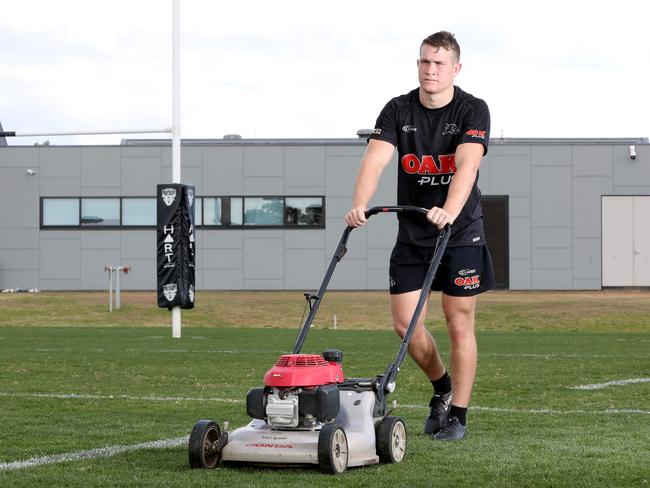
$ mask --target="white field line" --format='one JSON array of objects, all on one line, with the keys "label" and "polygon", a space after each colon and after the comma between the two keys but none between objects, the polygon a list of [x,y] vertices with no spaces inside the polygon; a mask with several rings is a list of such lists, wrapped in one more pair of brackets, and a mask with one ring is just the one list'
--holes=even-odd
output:
[{"label": "white field line", "polygon": [[[650,410],[634,409],[622,409],[590,410],[568,410],[546,409],[526,409],[506,408],[496,407],[470,406],[469,411],[482,411],[500,413],[529,414],[544,414],[559,415],[576,414],[599,415],[622,414],[650,414]],[[398,404],[398,407],[417,409],[421,409],[425,410],[429,408],[428,406],[418,405]]]},{"label": "white field line", "polygon": [[22,393],[0,392],[0,397],[38,398],[94,400],[116,400],[153,401],[157,402],[180,401],[197,401],[202,402],[204,401],[239,404],[244,402],[244,400],[231,399],[212,397],[169,397],[147,396],[115,395],[97,395],[87,394],[65,393]]},{"label": "white field line", "polygon": [[[482,357],[540,359],[544,360],[557,359],[578,359],[583,358],[588,359],[629,358],[634,358],[647,359],[648,355],[606,354],[554,353],[481,353]],[[144,349],[130,348],[123,351],[133,353],[178,354],[229,354],[242,353],[242,349],[212,349],[200,350],[178,349]],[[47,352],[70,352],[70,348],[37,348],[33,350],[40,353]],[[105,352],[112,353],[112,351],[106,349],[98,348],[96,349],[87,349],[86,352],[92,352],[101,353]],[[265,350],[246,350],[247,353],[269,353],[274,351]],[[287,351],[275,351],[278,354],[285,354]]]},{"label": "white field line", "polygon": [[[168,397],[146,396],[114,395],[92,395],[69,393],[22,393],[0,392],[0,397],[41,398],[72,399],[126,400],[145,401],[157,401],[161,402],[172,401],[182,401],[217,402],[235,404],[244,403],[244,400],[213,397]],[[650,414],[650,410],[636,409],[625,409],[587,410],[530,409],[523,409],[477,406],[471,406],[469,410],[503,413],[544,414],[556,414],[560,415],[569,414],[591,414],[598,415],[621,414]],[[429,408],[427,405],[399,404],[398,402],[397,407],[412,409],[421,409],[425,410]]]},{"label": "white field line", "polygon": [[193,351],[182,349],[169,349],[147,350],[145,351],[136,349],[132,349],[127,352],[135,352],[160,353],[172,353],[195,354],[213,353],[226,354],[232,354],[239,353],[242,351],[236,350],[191,350]]},{"label": "white field line", "polygon": [[39,466],[81,460],[112,457],[118,454],[148,449],[163,449],[181,446],[188,443],[188,436],[159,440],[132,445],[118,445],[54,455],[37,457],[25,460],[10,462],[0,463],[0,471],[8,471]]},{"label": "white field line", "polygon": [[593,390],[606,388],[612,386],[620,386],[632,384],[645,383],[650,382],[650,378],[628,378],[630,379],[618,380],[614,380],[602,383],[589,384],[572,386],[566,388],[572,389],[581,390]]},{"label": "white field line", "polygon": [[[233,349],[217,349],[199,350],[177,349],[139,349],[132,348],[128,349],[124,349],[124,352],[137,353],[172,353],[195,354],[215,353],[224,354],[228,354],[241,353],[241,350]],[[72,350],[68,348],[35,348],[34,352],[69,352]],[[112,351],[100,348],[95,349],[86,349],[85,352],[104,353],[102,352],[112,353]],[[269,351],[247,351],[250,352],[265,353]]]},{"label": "white field line", "polygon": [[565,354],[561,353],[550,353],[546,354],[540,353],[480,353],[481,356],[513,358],[551,359],[562,358],[572,359],[581,358],[594,358],[598,359],[615,358],[625,357],[628,358],[647,358],[649,355],[640,355],[632,356],[624,354],[615,355],[609,354],[589,354],[569,353]]}]

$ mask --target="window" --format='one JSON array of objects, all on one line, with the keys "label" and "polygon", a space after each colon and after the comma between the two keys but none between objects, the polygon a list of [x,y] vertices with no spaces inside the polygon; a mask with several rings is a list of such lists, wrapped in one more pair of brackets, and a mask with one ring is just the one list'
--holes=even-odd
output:
[{"label": "window", "polygon": [[202,207],[203,199],[198,197],[194,198],[195,217],[194,226],[198,226],[202,225]]},{"label": "window", "polygon": [[[240,228],[325,228],[325,198],[320,196],[204,196],[194,198],[195,225],[199,227]],[[41,228],[47,228],[155,228],[157,224],[157,198],[148,196],[140,197],[41,197]]]},{"label": "window", "polygon": [[222,216],[221,197],[204,197],[204,225],[222,225]]},{"label": "window", "polygon": [[122,225],[127,226],[155,226],[157,218],[156,199],[154,198],[122,198]]},{"label": "window", "polygon": [[42,201],[42,226],[79,226],[79,198],[44,198]]},{"label": "window", "polygon": [[229,215],[230,217],[229,224],[233,226],[241,226],[243,222],[243,199],[238,197],[229,199],[230,209]]},{"label": "window", "polygon": [[295,225],[300,226],[320,226],[323,222],[323,197],[285,197],[285,222],[287,226],[291,226]]},{"label": "window", "polygon": [[117,198],[112,199],[102,198],[81,198],[81,219],[80,221],[82,226],[116,226],[120,224],[120,200]]},{"label": "window", "polygon": [[282,197],[248,197],[244,199],[244,225],[249,226],[257,225],[268,226],[281,226],[283,223],[283,201]]}]

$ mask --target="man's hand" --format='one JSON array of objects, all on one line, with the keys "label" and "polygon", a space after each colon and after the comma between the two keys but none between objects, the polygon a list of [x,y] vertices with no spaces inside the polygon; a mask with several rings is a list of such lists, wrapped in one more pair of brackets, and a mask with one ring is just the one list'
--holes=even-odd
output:
[{"label": "man's hand", "polygon": [[367,218],[365,217],[365,213],[366,209],[361,207],[355,207],[350,210],[345,216],[345,220],[347,224],[351,227],[355,228],[363,225],[367,222]]},{"label": "man's hand", "polygon": [[453,224],[454,220],[455,220],[453,216],[442,208],[434,207],[429,210],[427,214],[427,218],[432,224],[436,225],[438,229],[443,229],[445,225],[449,224]]}]

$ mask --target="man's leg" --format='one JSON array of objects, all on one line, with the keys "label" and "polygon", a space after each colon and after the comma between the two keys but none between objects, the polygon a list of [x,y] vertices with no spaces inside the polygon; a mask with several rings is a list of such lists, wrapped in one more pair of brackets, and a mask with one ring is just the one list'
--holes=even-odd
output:
[{"label": "man's leg", "polygon": [[[424,325],[428,305],[425,303],[409,345],[409,354],[428,377],[433,385],[434,393],[429,404],[430,410],[424,424],[424,433],[431,435],[436,433],[447,423],[450,404],[452,399],[450,378],[446,372],[445,367],[439,355],[436,343],[432,336]],[[420,290],[410,292],[391,295],[391,307],[393,315],[394,327],[400,337],[404,337],[420,296]]]},{"label": "man's leg", "polygon": [[[417,326],[410,341],[408,350],[410,355],[416,363],[424,372],[430,380],[435,380],[441,377],[445,372],[445,368],[439,355],[436,343],[433,337],[424,326],[424,322],[428,307],[426,302],[419,317]],[[419,298],[420,294],[420,290],[410,292],[391,295],[391,309],[394,329],[402,339],[406,332]]]},{"label": "man's leg", "polygon": [[475,319],[476,296],[462,297],[450,296],[442,293],[442,307],[446,320],[451,346],[451,369],[453,376],[452,381],[453,405],[460,407],[467,408],[469,405],[474,382],[477,364],[477,347],[474,329]]},{"label": "man's leg", "polygon": [[477,345],[474,331],[476,296],[466,297],[455,297],[442,293],[442,307],[447,323],[448,332],[451,344],[452,400],[448,423],[434,437],[439,440],[455,440],[463,438],[465,433],[466,414],[470,401],[475,377],[477,362]]}]

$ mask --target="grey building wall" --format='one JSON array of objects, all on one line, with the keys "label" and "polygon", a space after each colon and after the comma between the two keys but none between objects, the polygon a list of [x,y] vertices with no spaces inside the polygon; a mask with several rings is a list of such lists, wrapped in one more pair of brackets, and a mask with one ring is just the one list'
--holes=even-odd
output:
[{"label": "grey building wall", "polygon": [[[133,272],[122,279],[124,289],[155,289],[155,230],[40,230],[39,198],[45,196],[154,196],[156,184],[171,181],[171,146],[153,142],[115,146],[0,146],[0,288],[36,288],[51,290],[106,289],[105,265],[131,264]],[[315,289],[345,226],[342,215],[348,210],[358,167],[365,148],[363,141],[353,140],[189,141],[182,147],[182,181],[195,184],[197,195],[326,195],[326,229],[269,229],[197,230],[197,289]],[[601,285],[601,195],[650,195],[650,145],[640,140],[578,141],[526,140],[496,141],[482,163],[479,185],[485,195],[509,195],[509,281],[511,289],[599,289]],[[368,225],[351,233],[348,255],[339,265],[331,283],[331,289],[386,289],[387,267],[396,232],[396,221],[392,214],[375,216]],[[384,174],[372,204],[383,205],[395,203],[396,157]],[[636,143],[637,159],[629,158],[629,143]]]},{"label": "grey building wall", "polygon": [[650,145],[636,143],[637,159],[630,159],[630,141],[608,142],[589,141],[570,143],[550,141],[536,141],[528,143],[493,144],[482,165],[480,184],[485,194],[509,194],[510,290],[536,290],[588,290],[601,289],[601,195],[650,195]]}]

